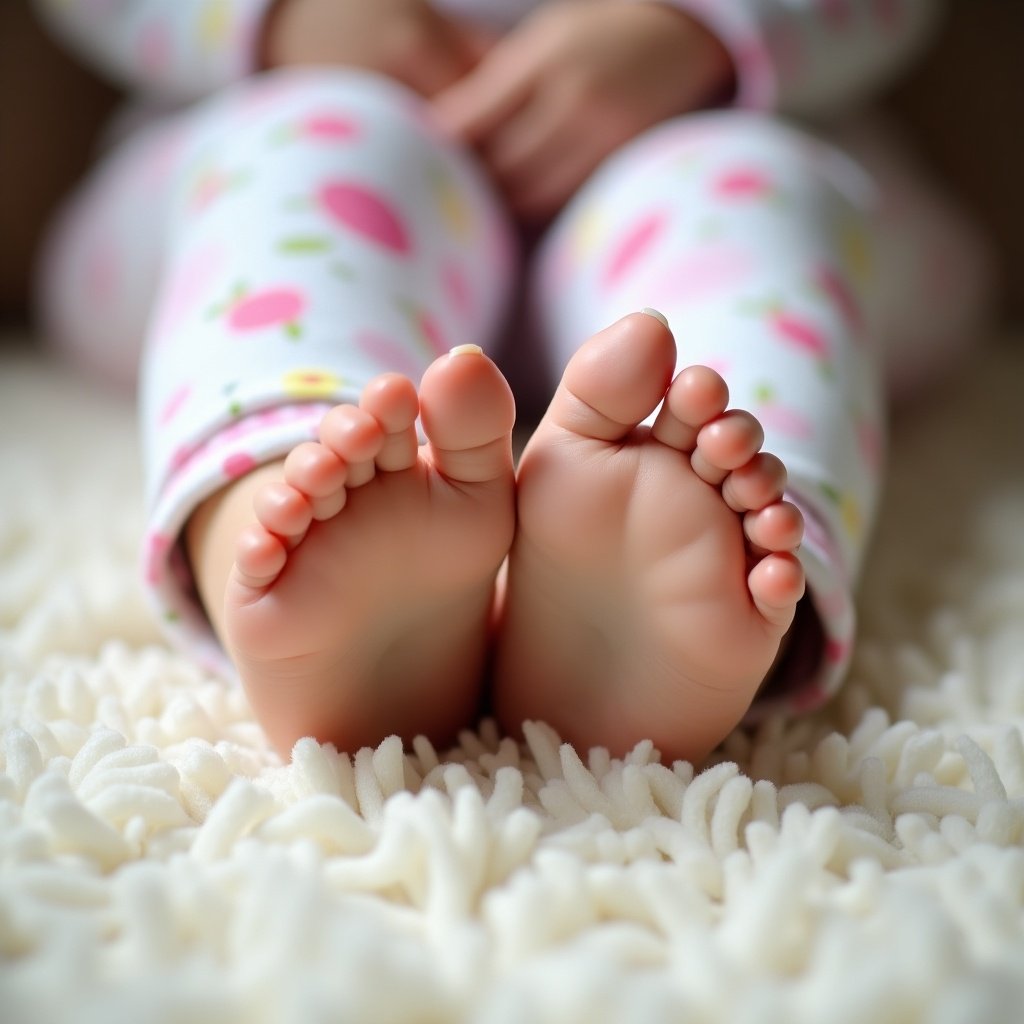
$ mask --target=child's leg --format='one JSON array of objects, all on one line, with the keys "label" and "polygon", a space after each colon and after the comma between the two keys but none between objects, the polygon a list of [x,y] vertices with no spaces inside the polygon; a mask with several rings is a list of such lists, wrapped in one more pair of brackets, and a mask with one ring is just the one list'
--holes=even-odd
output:
[{"label": "child's leg", "polygon": [[[509,238],[499,209],[474,166],[435,136],[413,94],[375,76],[343,71],[278,72],[246,82],[185,114],[173,193],[152,212],[166,228],[159,294],[149,328],[140,384],[150,517],[146,573],[167,625],[220,665],[227,650],[271,739],[283,752],[306,733],[350,746],[420,729],[442,738],[464,724],[474,708],[496,571],[507,550],[513,517],[509,440],[513,407],[506,384],[486,357],[441,358],[417,394],[415,386],[430,363],[456,345],[489,345],[502,311],[511,268]],[[417,452],[415,420],[420,413],[428,444]],[[434,671],[403,672],[411,663]]]},{"label": "child's leg", "polygon": [[[805,614],[813,674],[776,680],[769,692],[806,704],[820,699],[846,665],[853,623],[850,589],[876,502],[881,414],[876,351],[862,328],[864,284],[858,275],[872,189],[854,165],[806,136],[756,115],[724,113],[674,122],[644,136],[612,159],[582,191],[554,228],[542,255],[537,284],[542,327],[550,340],[554,371],[569,361],[562,385],[520,464],[517,535],[509,570],[507,626],[500,653],[496,700],[505,724],[515,728],[524,717],[546,717],[574,741],[604,743],[620,751],[648,736],[669,756],[702,757],[743,717],[773,665],[802,589],[801,572],[789,554],[799,542],[800,517],[781,491],[802,511],[807,531],[799,555],[821,625]],[[649,304],[666,313],[679,347],[649,319],[627,320],[572,354],[582,339],[617,316]],[[668,387],[675,368],[694,364],[709,366],[726,378],[731,402],[751,412],[726,414],[717,377],[686,372]],[[809,653],[794,640],[779,660],[792,664]],[[651,435],[637,428],[666,397]],[[767,449],[783,461],[756,455],[763,428]]]},{"label": "child's leg", "polygon": [[105,156],[63,206],[48,232],[37,280],[37,312],[46,339],[74,364],[96,377],[132,392],[136,387],[144,337],[160,279],[167,235],[166,213],[175,174],[187,140],[184,121],[175,117],[155,120]]},{"label": "child's leg", "polygon": [[873,332],[881,339],[884,375],[889,398],[896,404],[928,392],[929,386],[949,375],[986,339],[985,326],[995,307],[995,262],[991,242],[914,154],[896,126],[888,123],[876,111],[854,115],[828,128],[828,136],[854,157],[873,178],[879,191],[879,214],[873,222],[871,263]]}]

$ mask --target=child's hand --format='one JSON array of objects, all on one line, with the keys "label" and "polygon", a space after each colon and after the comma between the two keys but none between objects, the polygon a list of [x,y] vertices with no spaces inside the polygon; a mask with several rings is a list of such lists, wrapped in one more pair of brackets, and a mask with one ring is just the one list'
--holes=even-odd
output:
[{"label": "child's hand", "polygon": [[727,51],[709,31],[681,11],[657,3],[623,3],[619,0],[569,0],[540,9],[494,46],[475,68],[436,97],[434,105],[439,121],[453,136],[476,146],[516,213],[540,221],[556,212],[606,155],[645,129],[669,117],[691,111],[717,99],[730,86],[733,70]]},{"label": "child's hand", "polygon": [[263,57],[264,66],[327,64],[357,67],[386,74],[428,97],[451,85],[475,65],[486,45],[467,27],[442,15],[425,0],[277,0],[264,30]]}]

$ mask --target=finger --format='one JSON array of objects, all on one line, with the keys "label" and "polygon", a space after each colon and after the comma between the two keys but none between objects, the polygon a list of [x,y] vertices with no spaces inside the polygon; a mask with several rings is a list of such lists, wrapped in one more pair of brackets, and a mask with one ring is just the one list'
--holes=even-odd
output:
[{"label": "finger", "polygon": [[478,65],[435,97],[433,106],[436,122],[453,138],[472,144],[487,138],[494,130],[518,111],[529,98],[534,86],[534,71],[532,63],[526,63],[518,55],[518,48],[503,40],[495,45]]},{"label": "finger", "polygon": [[550,136],[513,172],[507,173],[503,179],[496,175],[509,204],[516,213],[530,219],[542,219],[558,211],[583,182],[600,161],[603,152],[594,148],[594,139],[586,136],[576,137],[570,130],[556,132]]},{"label": "finger", "polygon": [[430,21],[425,37],[427,44],[417,48],[412,59],[405,61],[403,67],[394,70],[411,87],[427,98],[437,96],[463,78],[476,64],[479,57],[470,37],[459,31],[454,24],[438,12],[432,10],[427,16]]},{"label": "finger", "polygon": [[538,88],[521,107],[490,133],[483,148],[484,159],[492,173],[499,182],[511,185],[531,179],[552,165],[558,157],[568,150],[567,136],[572,134],[573,111],[564,98]]}]

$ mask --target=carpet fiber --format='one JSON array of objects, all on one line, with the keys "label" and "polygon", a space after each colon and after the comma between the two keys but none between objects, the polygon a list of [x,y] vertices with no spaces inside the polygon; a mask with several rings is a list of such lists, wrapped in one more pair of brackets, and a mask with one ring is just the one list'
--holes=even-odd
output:
[{"label": "carpet fiber", "polygon": [[450,752],[389,741],[351,757],[303,740],[286,766],[268,751],[241,695],[161,646],[133,574],[141,517],[132,409],[91,392],[24,349],[0,357],[0,1013],[5,1024],[187,1022],[637,1022],[1010,1024],[1024,1005],[1024,599],[1024,347],[1017,338],[983,358],[976,374],[897,423],[889,489],[862,594],[862,635],[849,684],[828,710],[805,719],[770,721],[754,735],[733,735],[708,766],[666,765],[644,744],[622,762],[568,748],[542,723],[518,746],[485,723]]}]

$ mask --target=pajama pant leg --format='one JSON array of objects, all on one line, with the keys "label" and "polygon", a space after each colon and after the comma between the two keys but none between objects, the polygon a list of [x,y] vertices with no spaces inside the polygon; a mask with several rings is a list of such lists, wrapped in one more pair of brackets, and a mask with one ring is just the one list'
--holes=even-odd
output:
[{"label": "pajama pant leg", "polygon": [[[403,372],[417,382],[430,362],[453,346],[470,342],[487,346],[497,335],[511,273],[511,238],[497,202],[472,161],[439,140],[415,95],[377,76],[345,71],[281,71],[248,80],[179,116],[151,145],[167,145],[168,130],[175,138],[168,184],[126,228],[120,261],[131,265],[132,229],[155,235],[155,303],[147,325],[140,381],[141,422],[149,519],[144,556],[145,577],[165,625],[211,668],[227,668],[196,597],[179,545],[182,528],[197,505],[231,480],[317,436],[318,423],[331,404],[355,399],[370,378],[388,369]],[[109,185],[135,181],[157,156],[143,139],[105,171],[107,177],[92,189],[93,212],[108,219],[117,202],[97,202]]]},{"label": "pajama pant leg", "polygon": [[854,623],[852,591],[878,492],[883,409],[879,351],[866,325],[871,294],[868,253],[875,191],[871,181],[838,151],[762,115],[731,111],[684,118],[658,127],[617,152],[584,187],[552,229],[540,256],[533,288],[541,331],[546,335],[556,374],[584,338],[618,317],[647,305],[665,312],[677,338],[680,365],[706,364],[721,372],[729,384],[732,405],[751,410],[765,426],[766,448],[781,457],[789,471],[788,497],[802,509],[808,525],[800,554],[817,617],[807,617],[817,631],[813,673],[773,683],[754,706],[761,710],[775,702],[805,709],[821,701],[841,680],[850,654]]}]

